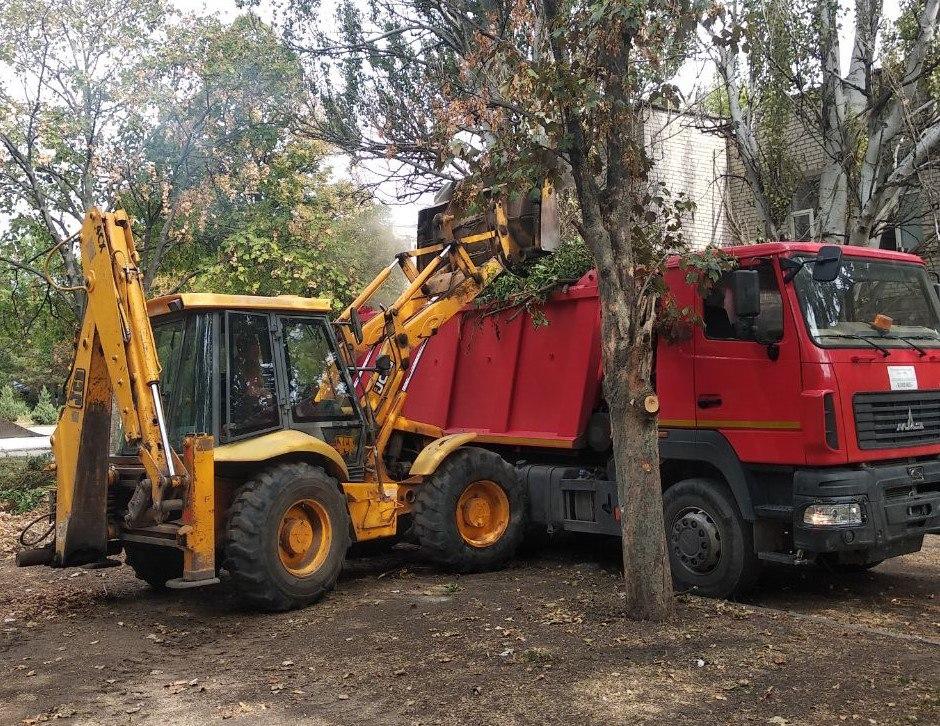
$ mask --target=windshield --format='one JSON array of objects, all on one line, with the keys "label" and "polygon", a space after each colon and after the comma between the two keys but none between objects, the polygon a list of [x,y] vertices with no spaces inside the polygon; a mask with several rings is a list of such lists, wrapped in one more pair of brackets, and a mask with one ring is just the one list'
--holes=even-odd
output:
[{"label": "windshield", "polygon": [[[166,418],[170,444],[179,451],[185,435],[212,432],[211,354],[210,318],[206,315],[187,315],[153,323],[153,333],[161,368],[160,390]],[[126,455],[135,453],[134,448],[124,442],[120,420],[115,411],[114,424],[116,428],[112,450]]]},{"label": "windshield", "polygon": [[[940,347],[940,322],[934,294],[924,269],[920,265],[845,257],[842,262],[839,276],[831,283],[817,282],[812,279],[812,265],[803,266],[794,279],[797,294],[808,331],[818,345],[825,347],[859,347],[867,344],[884,348],[909,347],[931,348]],[[890,317],[893,322],[887,333],[877,330],[872,324],[878,314]]]}]

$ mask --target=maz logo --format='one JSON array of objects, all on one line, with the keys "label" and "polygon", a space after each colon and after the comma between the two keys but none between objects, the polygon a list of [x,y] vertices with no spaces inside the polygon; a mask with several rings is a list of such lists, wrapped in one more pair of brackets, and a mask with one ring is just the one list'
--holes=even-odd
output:
[{"label": "maz logo", "polygon": [[925,427],[923,422],[915,422],[913,418],[912,409],[909,408],[907,420],[906,422],[898,423],[896,429],[897,432],[908,432],[924,430]]}]

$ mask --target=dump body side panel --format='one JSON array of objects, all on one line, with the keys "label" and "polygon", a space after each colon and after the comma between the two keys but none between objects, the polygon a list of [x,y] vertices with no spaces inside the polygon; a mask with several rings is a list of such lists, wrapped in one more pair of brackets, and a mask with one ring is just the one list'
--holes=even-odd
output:
[{"label": "dump body side panel", "polygon": [[[479,434],[478,441],[568,448],[581,445],[580,436],[601,396],[600,323],[596,281],[593,271],[534,312],[513,310],[490,315],[469,308],[447,323],[436,336],[429,340],[409,387],[409,395],[403,413],[407,419],[440,427],[447,434],[471,431]],[[537,325],[542,314],[548,324]]]}]

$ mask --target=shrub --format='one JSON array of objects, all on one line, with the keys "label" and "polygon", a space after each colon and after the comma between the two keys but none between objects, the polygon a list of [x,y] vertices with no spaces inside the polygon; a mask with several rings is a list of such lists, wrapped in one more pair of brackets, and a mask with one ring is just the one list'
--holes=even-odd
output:
[{"label": "shrub", "polygon": [[48,489],[56,483],[54,473],[46,470],[51,458],[47,455],[40,456],[0,458],[0,507],[18,513],[30,511],[41,505],[46,498]]},{"label": "shrub", "polygon": [[14,391],[11,385],[5,385],[0,391],[0,419],[15,423],[18,419],[28,417],[30,413],[29,407]]},{"label": "shrub", "polygon": [[47,388],[43,386],[40,392],[36,405],[33,409],[31,416],[33,421],[37,424],[42,425],[52,425],[56,423],[58,419],[58,409],[53,403]]}]

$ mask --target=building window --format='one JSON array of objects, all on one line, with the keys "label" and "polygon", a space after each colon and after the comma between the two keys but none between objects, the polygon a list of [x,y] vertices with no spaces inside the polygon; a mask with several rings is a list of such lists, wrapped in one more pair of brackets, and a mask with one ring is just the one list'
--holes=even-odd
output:
[{"label": "building window", "polygon": [[925,216],[920,197],[916,190],[910,188],[901,195],[897,209],[891,222],[885,228],[881,236],[880,247],[884,249],[911,252],[917,250],[924,242],[925,237],[923,221]]}]

